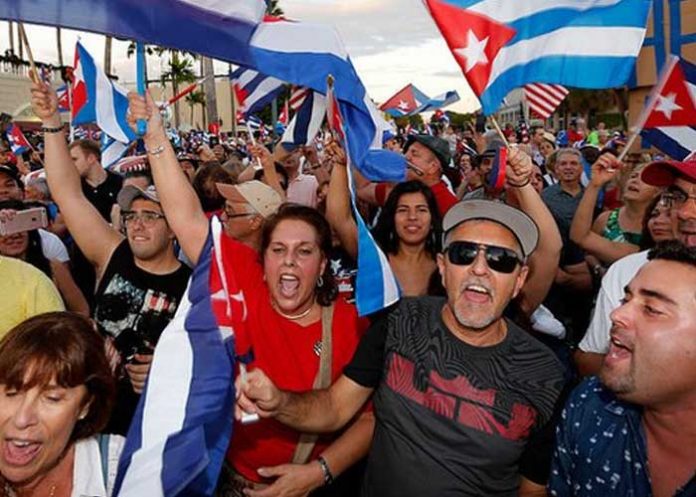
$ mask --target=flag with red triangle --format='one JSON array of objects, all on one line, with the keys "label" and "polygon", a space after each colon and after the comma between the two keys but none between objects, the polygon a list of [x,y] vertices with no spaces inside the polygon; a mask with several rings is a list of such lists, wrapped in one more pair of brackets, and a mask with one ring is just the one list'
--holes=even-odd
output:
[{"label": "flag with red triangle", "polygon": [[402,117],[411,115],[429,101],[429,97],[414,86],[414,85],[410,84],[400,90],[380,106],[380,110],[394,117]]},{"label": "flag with red triangle", "polygon": [[696,85],[688,81],[686,77],[686,71],[694,71],[694,67],[675,56],[668,61],[666,68],[654,90],[646,109],[647,113],[643,127],[647,129],[668,126],[691,126],[696,125]]}]

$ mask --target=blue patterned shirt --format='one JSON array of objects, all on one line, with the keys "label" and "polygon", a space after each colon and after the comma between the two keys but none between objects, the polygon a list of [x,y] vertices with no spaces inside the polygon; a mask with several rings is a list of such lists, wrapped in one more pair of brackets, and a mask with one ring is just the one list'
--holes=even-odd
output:
[{"label": "blue patterned shirt", "polygon": [[[648,470],[646,440],[641,421],[641,409],[637,406],[621,402],[608,390],[604,388],[595,376],[580,384],[572,393],[562,413],[562,418],[557,429],[557,437],[549,485],[550,495],[554,497],[593,497],[600,496],[633,497],[652,497],[652,489]],[[696,496],[696,474],[674,495],[681,497]]]}]

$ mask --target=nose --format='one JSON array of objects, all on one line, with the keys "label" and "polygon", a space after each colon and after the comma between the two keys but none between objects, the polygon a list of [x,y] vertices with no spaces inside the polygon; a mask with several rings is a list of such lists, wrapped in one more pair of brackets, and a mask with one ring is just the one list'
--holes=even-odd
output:
[{"label": "nose", "polygon": [[27,391],[26,393],[17,395],[21,395],[21,399],[13,416],[13,422],[16,428],[21,429],[25,429],[36,424],[38,420],[38,411],[37,407],[39,399],[37,395]]},{"label": "nose", "polygon": [[479,276],[483,276],[489,273],[490,269],[485,259],[485,255],[483,250],[479,250],[476,257],[472,263],[470,267],[470,271],[475,275]]},{"label": "nose", "polygon": [[292,251],[288,250],[285,255],[284,257],[283,264],[289,267],[294,267],[295,265],[295,257]]},{"label": "nose", "polygon": [[613,326],[618,327],[622,329],[628,329],[634,312],[632,302],[628,301],[623,303],[618,307],[613,310],[610,315],[610,318]]}]

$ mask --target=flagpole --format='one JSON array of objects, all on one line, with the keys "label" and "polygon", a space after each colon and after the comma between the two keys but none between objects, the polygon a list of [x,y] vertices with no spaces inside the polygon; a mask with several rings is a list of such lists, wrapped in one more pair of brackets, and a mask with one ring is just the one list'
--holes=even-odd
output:
[{"label": "flagpole", "polygon": [[31,78],[33,82],[38,84],[40,82],[40,78],[34,60],[32,51],[30,46],[28,40],[24,27],[23,23],[19,22],[18,25],[18,30],[23,43],[27,50],[27,55],[29,59],[31,72],[30,78]]},{"label": "flagpole", "polygon": [[[230,81],[230,87],[231,109],[231,130],[232,134],[235,139],[237,138],[237,127],[236,94],[234,89],[234,85],[232,81]],[[232,74],[232,64],[228,64],[228,74]]]},{"label": "flagpole", "polygon": [[510,146],[510,145],[494,115],[491,115],[491,120],[497,132],[501,138],[506,148]]},{"label": "flagpole", "polygon": [[[145,53],[144,44],[141,42],[136,42],[136,81],[138,94],[144,96],[145,94]],[[147,125],[146,121],[140,118],[137,122],[137,135],[142,136],[146,133]]]}]

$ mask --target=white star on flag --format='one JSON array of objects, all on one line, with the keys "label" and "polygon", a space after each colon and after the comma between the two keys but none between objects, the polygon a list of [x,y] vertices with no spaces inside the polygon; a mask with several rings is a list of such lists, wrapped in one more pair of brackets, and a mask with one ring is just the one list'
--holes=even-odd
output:
[{"label": "white star on flag", "polygon": [[667,119],[671,119],[673,111],[680,110],[684,109],[675,102],[676,98],[676,93],[669,93],[667,96],[658,95],[658,102],[655,108],[656,111],[664,114]]},{"label": "white star on flag", "polygon": [[455,49],[454,52],[466,59],[466,63],[465,72],[468,72],[478,64],[488,64],[488,59],[485,53],[485,49],[488,43],[489,37],[486,37],[481,40],[478,39],[472,30],[469,30],[467,34],[467,43],[466,47]]},{"label": "white star on flag", "polygon": [[409,103],[403,100],[400,100],[397,106],[400,109],[405,111],[409,109]]}]

